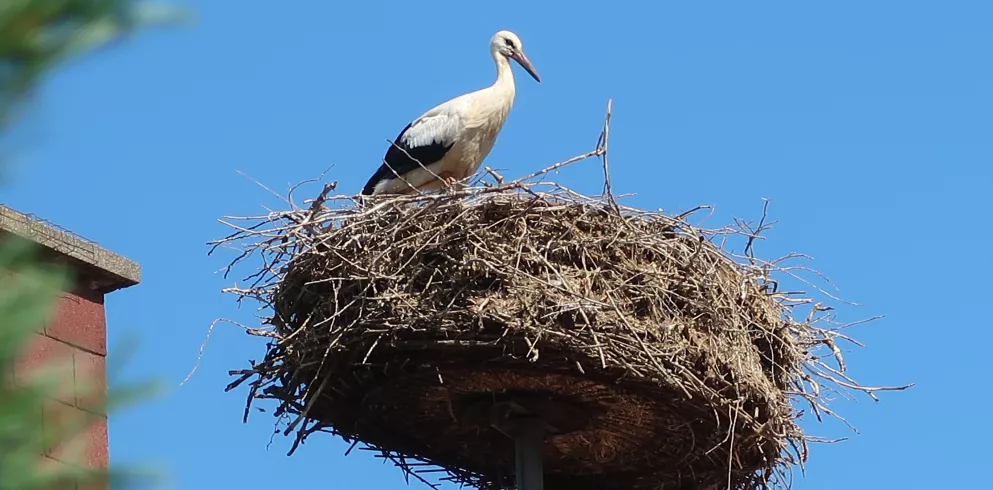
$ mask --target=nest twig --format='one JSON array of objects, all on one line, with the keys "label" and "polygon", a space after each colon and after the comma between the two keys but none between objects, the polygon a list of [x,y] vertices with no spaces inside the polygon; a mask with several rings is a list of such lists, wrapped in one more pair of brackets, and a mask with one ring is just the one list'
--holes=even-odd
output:
[{"label": "nest twig", "polygon": [[[828,388],[866,392],[906,388],[866,387],[848,377],[838,342],[848,341],[821,302],[779,289],[779,277],[797,277],[787,259],[764,261],[754,255],[754,244],[767,227],[765,210],[757,227],[744,222],[713,231],[688,224],[692,211],[675,217],[619,205],[611,190],[607,163],[608,120],[596,149],[509,183],[490,170],[497,183],[447,193],[369,198],[356,204],[355,196],[333,195],[334,182],[306,205],[228,223],[236,231],[213,245],[241,244],[242,252],[231,265],[257,255],[263,265],[228,293],[260,303],[270,314],[252,334],[269,339],[264,360],[236,372],[230,390],[249,380],[249,407],[254,399],[275,399],[285,435],[295,434],[291,453],[313,432],[331,432],[381,454],[423,482],[429,467],[441,467],[447,479],[485,489],[509,488],[513,481],[508,439],[487,425],[486,404],[511,397],[576,427],[549,438],[546,449],[549,488],[763,488],[786,481],[785,471],[806,459],[808,438],[796,423],[795,400],[805,403],[815,415],[830,414],[824,391]],[[603,159],[605,190],[602,196],[587,196],[543,179],[552,171],[593,156]],[[728,252],[725,244],[736,237],[746,241],[741,256]]]}]

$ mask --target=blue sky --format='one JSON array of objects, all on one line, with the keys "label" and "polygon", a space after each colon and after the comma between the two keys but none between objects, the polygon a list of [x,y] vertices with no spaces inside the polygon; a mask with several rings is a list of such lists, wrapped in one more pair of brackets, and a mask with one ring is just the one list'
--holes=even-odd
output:
[{"label": "blue sky", "polygon": [[[985,349],[993,339],[986,310],[993,267],[987,253],[993,172],[992,3],[976,1],[774,2],[539,2],[310,2],[279,9],[261,1],[189,3],[198,20],[191,27],[152,31],[60,70],[44,87],[18,132],[0,201],[65,226],[141,263],[145,281],[108,299],[111,348],[131,335],[142,341],[126,377],[158,376],[170,387],[166,396],[113,416],[110,431],[114,462],[156,462],[171,475],[166,489],[330,487],[402,488],[402,474],[365,453],[343,458],[344,443],[316,436],[291,457],[284,456],[290,441],[279,436],[267,451],[273,419],[258,412],[241,424],[245,390],[224,394],[229,371],[263,355],[263,343],[230,326],[215,329],[196,375],[184,387],[178,385],[194,365],[208,326],[216,317],[252,318],[218,290],[232,283],[215,274],[227,257],[206,257],[206,242],[228,231],[215,220],[222,215],[256,213],[279,202],[237,170],[281,191],[334,165],[331,175],[345,191],[357,192],[377,165],[387,142],[413,117],[447,98],[488,85],[495,76],[486,45],[496,29],[516,30],[544,81],[539,86],[517,69],[518,97],[506,126],[486,164],[516,177],[593,148],[608,97],[615,100],[611,152],[615,192],[636,194],[627,204],[676,212],[702,204],[716,205],[713,225],[735,217],[758,218],[765,197],[778,224],[758,251],[768,258],[796,250],[814,256],[813,266],[829,275],[845,298],[863,306],[839,308],[839,317],[848,321],[883,313],[887,318],[851,332],[868,346],[848,353],[851,372],[867,384],[918,383],[908,392],[883,394],[883,401],[840,402],[835,407],[862,431],[855,436],[836,424],[806,424],[814,435],[853,437],[845,443],[814,446],[805,477],[796,474],[796,489],[956,487],[986,481],[993,430],[981,415],[991,396],[976,382],[993,376]],[[586,192],[599,191],[599,170],[593,161],[560,175],[558,180]]]}]

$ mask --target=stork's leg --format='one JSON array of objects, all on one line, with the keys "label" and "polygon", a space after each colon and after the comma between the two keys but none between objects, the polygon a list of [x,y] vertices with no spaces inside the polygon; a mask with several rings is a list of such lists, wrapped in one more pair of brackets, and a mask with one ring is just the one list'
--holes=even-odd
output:
[{"label": "stork's leg", "polygon": [[467,186],[467,179],[453,179],[451,183],[451,187],[454,192],[459,192],[464,190]]},{"label": "stork's leg", "polygon": [[438,175],[446,185],[445,186],[446,190],[453,192],[460,190],[463,188],[462,182],[454,175],[448,171],[443,172]]},{"label": "stork's leg", "polygon": [[462,190],[465,186],[463,181],[452,176],[449,176],[446,180],[449,186],[449,189],[453,192],[457,192]]}]

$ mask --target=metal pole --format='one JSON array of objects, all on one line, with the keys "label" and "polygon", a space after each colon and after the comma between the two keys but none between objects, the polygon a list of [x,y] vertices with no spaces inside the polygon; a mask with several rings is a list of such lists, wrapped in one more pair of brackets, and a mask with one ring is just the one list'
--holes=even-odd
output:
[{"label": "metal pole", "polygon": [[541,450],[545,432],[545,427],[543,422],[537,418],[523,417],[516,421],[514,434],[515,446],[516,486],[517,490],[543,490],[543,464]]}]

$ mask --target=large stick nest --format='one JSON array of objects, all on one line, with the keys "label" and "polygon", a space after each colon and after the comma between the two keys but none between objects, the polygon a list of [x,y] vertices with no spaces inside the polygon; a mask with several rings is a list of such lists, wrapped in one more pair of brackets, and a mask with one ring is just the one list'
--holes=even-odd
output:
[{"label": "large stick nest", "polygon": [[[309,206],[259,217],[222,242],[247,241],[242,258],[259,252],[265,265],[249,278],[251,285],[228,291],[258,301],[272,314],[263,320],[268,328],[249,331],[270,339],[264,360],[240,371],[229,389],[251,379],[249,398],[276,399],[285,434],[296,433],[292,451],[312,432],[327,431],[380,452],[423,481],[424,467],[441,467],[449,479],[488,490],[513,487],[513,441],[497,429],[502,402],[513,401],[557,427],[544,445],[546,486],[560,489],[761,488],[784,481],[785,469],[805,459],[807,438],[798,426],[792,400],[805,400],[816,414],[824,410],[820,388],[825,382],[865,390],[845,376],[834,330],[816,326],[827,308],[778,291],[771,274],[784,268],[747,253],[760,229],[747,226],[708,231],[689,225],[684,218],[622,207],[611,197],[587,197],[559,186],[515,183],[478,191],[424,196],[381,198],[356,207],[349,196],[327,198],[331,185]],[[748,246],[740,257],[724,250],[721,245],[737,235]],[[813,350],[824,345],[839,364],[830,368]],[[795,307],[806,304],[810,314],[798,316]]]}]

